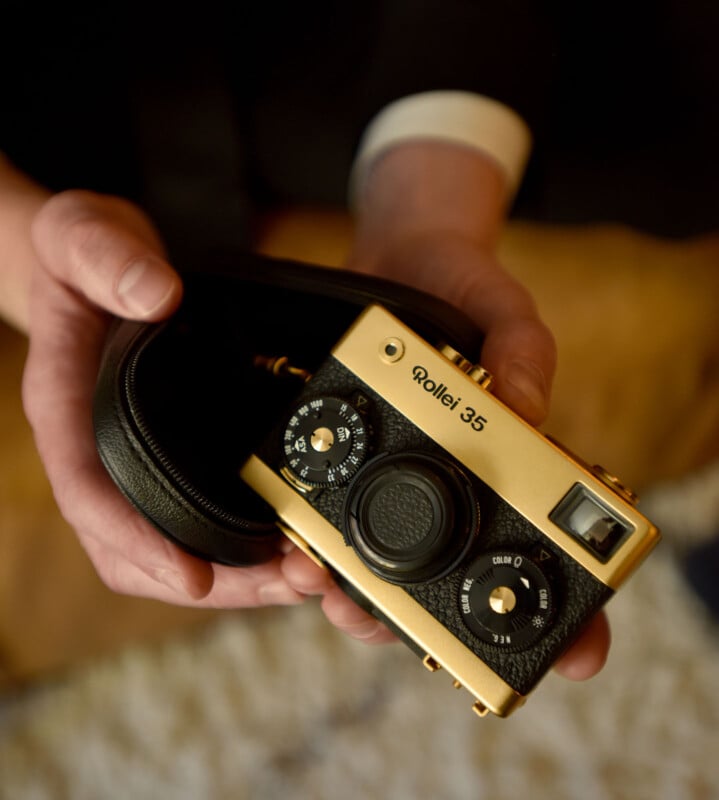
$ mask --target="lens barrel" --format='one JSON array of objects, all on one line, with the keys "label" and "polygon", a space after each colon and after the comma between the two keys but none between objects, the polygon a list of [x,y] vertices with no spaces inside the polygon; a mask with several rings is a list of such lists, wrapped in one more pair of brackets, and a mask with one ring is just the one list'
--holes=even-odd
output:
[{"label": "lens barrel", "polygon": [[344,530],[346,539],[366,565],[377,575],[387,581],[401,585],[437,580],[452,570],[461,560],[479,529],[479,509],[471,484],[463,472],[446,459],[420,452],[405,452],[380,456],[365,465],[350,484],[344,508]]}]

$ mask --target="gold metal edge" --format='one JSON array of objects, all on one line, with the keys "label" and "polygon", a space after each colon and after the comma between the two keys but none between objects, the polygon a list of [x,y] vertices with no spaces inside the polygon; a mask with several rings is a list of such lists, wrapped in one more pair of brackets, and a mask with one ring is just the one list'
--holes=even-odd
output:
[{"label": "gold metal edge", "polygon": [[[659,530],[632,505],[611,489],[587,468],[570,457],[565,450],[541,434],[381,306],[374,305],[367,308],[332,351],[333,356],[491,487],[501,497],[600,581],[615,590],[625,581],[659,541]],[[549,514],[575,483],[582,483],[631,524],[635,530],[608,562],[602,563],[572,537],[549,521]],[[401,359],[389,362],[378,357],[378,344],[389,338],[400,340],[405,348]],[[412,378],[412,368],[423,366],[436,386],[445,385],[446,391],[438,398]],[[487,421],[482,430],[476,431],[460,419],[460,412],[468,406]]]},{"label": "gold metal edge", "polygon": [[505,717],[525,702],[526,698],[518,693],[404,591],[399,587],[381,580],[365,567],[351,548],[346,545],[340,532],[257,456],[251,456],[240,470],[240,477],[273,507],[280,519],[303,539],[320,558],[362,591],[371,603],[400,629],[416,642],[419,647],[477,699],[480,708],[485,707],[497,716]]}]

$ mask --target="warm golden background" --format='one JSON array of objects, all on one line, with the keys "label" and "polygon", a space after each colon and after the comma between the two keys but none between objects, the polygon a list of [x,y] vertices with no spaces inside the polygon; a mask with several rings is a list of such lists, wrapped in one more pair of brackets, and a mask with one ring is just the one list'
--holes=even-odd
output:
[{"label": "warm golden background", "polygon": [[[608,608],[614,640],[607,667],[587,684],[574,684],[550,674],[512,719],[475,718],[468,693],[454,691],[446,673],[428,674],[407,647],[369,647],[345,637],[325,621],[315,600],[295,608],[215,613],[189,611],[112,594],[96,578],[72,533],[58,516],[20,406],[19,392],[25,341],[9,329],[0,329],[0,670],[0,800],[154,800],[171,797],[180,800],[336,800],[517,800],[716,800],[719,796],[719,696],[716,691],[719,631],[690,587],[681,569],[688,546],[719,532],[719,280],[717,240],[706,239],[680,245],[644,237],[620,228],[545,228],[515,223],[500,244],[504,262],[531,288],[558,341],[560,358],[552,413],[545,429],[589,461],[600,463],[643,494],[646,512],[664,528],[665,539]],[[328,264],[341,264],[352,228],[346,216],[309,211],[275,216],[265,226],[258,246],[265,252]]]},{"label": "warm golden background", "polygon": [[[557,228],[516,223],[510,226],[500,246],[503,262],[533,291],[544,317],[558,339],[559,359],[552,413],[544,429],[591,463],[599,463],[636,490],[686,473],[719,454],[719,239],[705,238],[688,244],[656,240],[619,227]],[[0,329],[0,623],[0,682],[27,681],[127,643],[201,621],[209,615],[115,595],[103,588],[55,506],[21,408],[20,387],[26,339],[5,326]],[[352,223],[344,214],[310,210],[276,215],[265,222],[257,247],[265,253],[329,265],[341,265],[351,237]]]}]

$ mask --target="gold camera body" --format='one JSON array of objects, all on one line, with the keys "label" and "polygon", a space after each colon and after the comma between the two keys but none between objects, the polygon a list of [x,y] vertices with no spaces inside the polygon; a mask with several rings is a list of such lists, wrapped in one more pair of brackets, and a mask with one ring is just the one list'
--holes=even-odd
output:
[{"label": "gold camera body", "polygon": [[241,478],[274,508],[287,535],[311,557],[329,569],[347,592],[383,621],[420,655],[430,671],[442,670],[474,696],[476,713],[508,716],[656,544],[660,533],[635,507],[636,498],[602,469],[586,465],[517,416],[490,393],[491,375],[449,348],[432,347],[381,306],[372,305],[361,314],[304,389],[286,420],[242,467]]}]

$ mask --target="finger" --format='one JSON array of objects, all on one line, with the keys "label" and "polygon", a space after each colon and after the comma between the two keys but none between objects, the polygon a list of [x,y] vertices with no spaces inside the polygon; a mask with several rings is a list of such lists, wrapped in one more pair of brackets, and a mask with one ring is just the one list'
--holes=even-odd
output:
[{"label": "finger", "polygon": [[360,640],[368,644],[382,644],[396,641],[396,637],[381,623],[354,603],[340,588],[334,585],[324,596],[321,606],[328,620],[343,632],[355,639]]},{"label": "finger", "polygon": [[594,617],[579,637],[561,658],[556,663],[554,667],[557,673],[568,679],[578,681],[589,679],[595,675],[603,668],[608,656],[611,640],[610,628],[605,613],[602,612]]},{"label": "finger", "polygon": [[65,517],[75,530],[100,579],[108,588],[117,593],[160,600],[182,605],[203,605],[199,601],[207,599],[214,586],[214,574],[212,565],[189,555],[162,537],[152,525],[135,512],[121,496],[117,496],[113,486],[105,487],[106,492],[100,492],[91,482],[85,481],[81,493],[86,499],[88,490],[92,492],[91,512],[86,511],[90,504],[85,500],[85,512],[79,513],[66,510],[73,493],[62,491],[58,503]]},{"label": "finger", "polygon": [[265,564],[251,567],[232,567],[201,562],[213,575],[211,589],[198,596],[191,595],[185,582],[176,585],[164,575],[150,576],[146,570],[127,560],[119,553],[115,559],[108,559],[106,548],[95,557],[93,551],[94,540],[90,539],[89,555],[103,582],[111,589],[120,593],[157,600],[168,603],[200,608],[229,609],[298,605],[306,599],[290,587],[282,576],[279,558]]},{"label": "finger", "polygon": [[353,602],[335,583],[328,569],[319,566],[298,549],[294,549],[285,556],[282,563],[282,573],[291,587],[305,595],[323,595],[322,608],[330,622],[353,638],[372,644],[380,644],[395,641],[396,637],[381,623]]},{"label": "finger", "polygon": [[305,596],[289,585],[282,572],[282,558],[278,557],[267,563],[256,566],[240,568],[214,565],[215,579],[212,590],[201,604],[220,608],[259,607],[279,605],[284,606],[296,605],[304,602]]},{"label": "finger", "polygon": [[282,562],[282,573],[288,584],[301,593],[307,595],[319,595],[324,594],[334,587],[334,582],[329,571],[315,563],[299,549],[293,548],[284,558]]},{"label": "finger", "polygon": [[[556,346],[553,336],[540,317],[535,303],[528,290],[491,258],[460,241],[448,246],[442,260],[442,268],[433,271],[434,290],[470,317],[485,335],[480,362],[494,377],[492,392],[531,424],[538,425],[548,414],[552,382],[556,367]],[[424,283],[431,279],[425,273]]]},{"label": "finger", "polygon": [[[499,264],[494,257],[467,238],[451,233],[436,232],[414,238],[397,246],[371,267],[373,271],[442,298],[465,313],[486,334],[480,362],[494,376],[493,393],[533,425],[539,424],[547,416],[552,382],[556,365],[556,346],[550,332],[542,322],[530,293]],[[352,268],[362,270],[362,264],[355,261]],[[476,354],[464,353],[465,357],[471,358]]]},{"label": "finger", "polygon": [[556,365],[556,347],[551,333],[536,316],[499,319],[489,328],[482,350],[481,363],[492,375],[494,379],[492,390],[495,395],[531,424],[539,425],[546,419],[549,409],[552,380]]},{"label": "finger", "polygon": [[122,199],[102,196],[86,192],[75,191],[62,193],[51,198],[37,214],[32,227],[32,241],[41,264],[56,280],[80,293],[96,305],[118,316],[136,319],[158,320],[175,309],[181,299],[182,287],[179,277],[164,259],[162,246],[150,223],[139,210]]}]

